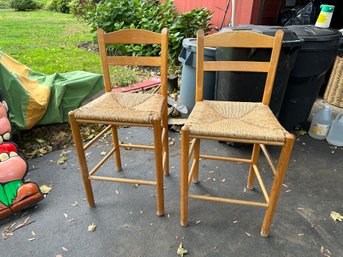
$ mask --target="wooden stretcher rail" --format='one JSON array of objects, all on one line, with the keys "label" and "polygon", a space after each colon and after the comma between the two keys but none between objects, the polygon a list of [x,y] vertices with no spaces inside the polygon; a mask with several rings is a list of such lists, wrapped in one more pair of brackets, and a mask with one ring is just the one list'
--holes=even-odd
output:
[{"label": "wooden stretcher rail", "polygon": [[156,186],[157,183],[154,181],[140,180],[132,179],[120,178],[116,178],[100,176],[89,176],[89,179],[92,180],[104,181],[111,182],[116,182],[132,184],[148,185],[152,186]]},{"label": "wooden stretcher rail", "polygon": [[111,129],[111,125],[108,126],[93,138],[93,139],[83,146],[83,150],[85,151],[92,145],[101,137],[109,130]]},{"label": "wooden stretcher rail", "polygon": [[152,150],[156,147],[153,146],[143,145],[125,144],[124,144],[120,143],[119,146],[121,147],[132,148],[141,149]]},{"label": "wooden stretcher rail", "polygon": [[191,185],[191,181],[193,177],[195,169],[196,169],[196,160],[194,159],[192,163],[192,164],[188,177],[188,190],[190,186]]},{"label": "wooden stretcher rail", "polygon": [[276,169],[274,165],[274,163],[270,155],[268,150],[265,145],[261,144],[260,145],[261,149],[264,154],[265,157],[274,175],[276,174]]},{"label": "wooden stretcher rail", "polygon": [[115,149],[114,147],[110,152],[108,152],[100,162],[89,172],[89,175],[92,176],[106,161],[113,153],[114,153]]},{"label": "wooden stretcher rail", "polygon": [[251,163],[251,159],[236,158],[220,156],[206,155],[200,155],[200,158],[213,160],[228,161],[243,163],[251,164],[249,163]]},{"label": "wooden stretcher rail", "polygon": [[188,197],[190,199],[204,200],[218,202],[236,204],[252,206],[267,207],[268,207],[268,205],[267,203],[251,201],[241,200],[228,198],[214,197],[203,195],[189,194]]},{"label": "wooden stretcher rail", "polygon": [[188,158],[190,159],[194,150],[195,144],[196,144],[196,140],[194,139],[193,139],[189,142],[191,142],[191,146],[189,148],[189,154]]},{"label": "wooden stretcher rail", "polygon": [[267,203],[269,203],[269,195],[265,185],[258,168],[256,165],[253,165],[253,168],[256,176],[259,183],[264,196]]}]

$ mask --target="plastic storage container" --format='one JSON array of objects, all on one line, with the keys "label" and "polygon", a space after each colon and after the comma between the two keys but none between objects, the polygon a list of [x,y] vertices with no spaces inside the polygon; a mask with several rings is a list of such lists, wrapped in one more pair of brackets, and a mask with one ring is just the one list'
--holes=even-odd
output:
[{"label": "plastic storage container", "polygon": [[[283,27],[277,26],[245,25],[240,26],[224,28],[220,31],[244,30],[253,31],[262,34],[274,36],[277,30],[282,29],[284,33],[282,48],[280,54],[279,61],[270,103],[270,107],[276,117],[279,115],[289,76],[292,69],[295,63],[297,54],[302,45],[302,40],[299,39],[295,33]],[[266,78],[266,74],[262,73],[240,72],[218,72],[215,91],[215,100],[245,101],[254,102],[261,101],[263,94]],[[216,60],[232,60],[265,61],[270,59],[271,49],[257,49],[235,48],[217,48],[216,55]]]},{"label": "plastic storage container", "polygon": [[299,38],[303,39],[304,43],[298,54],[294,67],[290,75],[279,118],[280,123],[287,129],[290,130],[304,123],[306,123],[321,86],[324,80],[326,72],[330,69],[336,57],[339,39],[341,37],[341,33],[336,30],[330,29],[324,29],[318,28],[313,25],[295,25],[286,27],[295,32]]},{"label": "plastic storage container", "polygon": [[327,137],[332,121],[332,111],[329,105],[325,104],[323,108],[316,113],[313,118],[311,124],[308,134],[313,138],[321,140],[323,140]]},{"label": "plastic storage container", "polygon": [[343,146],[343,113],[339,113],[341,114],[338,114],[335,120],[333,121],[327,137],[326,139],[328,143],[329,143],[336,146]]},{"label": "plastic storage container", "polygon": [[321,10],[320,14],[319,15],[315,24],[316,27],[325,28],[329,28],[331,21],[333,13],[335,6],[331,5],[324,5],[324,4],[320,6]]},{"label": "plastic storage container", "polygon": [[[196,75],[196,38],[187,38],[182,41],[183,49],[179,55],[178,59],[182,64],[182,78],[181,83],[180,96],[179,101],[187,107],[189,114],[193,108],[195,104]],[[215,72],[205,72],[204,75],[203,94],[203,98],[207,100],[213,100],[214,98],[215,76]],[[211,60],[215,60],[215,55],[216,49],[207,47],[204,51],[204,58],[206,61]]]}]

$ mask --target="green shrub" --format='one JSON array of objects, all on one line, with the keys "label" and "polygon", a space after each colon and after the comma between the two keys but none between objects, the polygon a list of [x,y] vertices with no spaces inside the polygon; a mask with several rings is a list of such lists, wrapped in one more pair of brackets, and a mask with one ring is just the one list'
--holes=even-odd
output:
[{"label": "green shrub", "polygon": [[10,8],[10,2],[7,0],[0,0],[0,9],[5,9]]},{"label": "green shrub", "polygon": [[18,11],[33,10],[38,8],[38,7],[37,3],[33,0],[12,0],[10,6],[12,8],[13,8]]},{"label": "green shrub", "polygon": [[70,9],[70,13],[74,14],[76,16],[84,17],[88,11],[94,10],[94,9],[97,3],[101,1],[99,0],[84,0],[82,5],[80,2],[80,0],[71,0],[69,4]]},{"label": "green shrub", "polygon": [[[182,48],[182,39],[189,37],[195,37],[197,29],[204,29],[207,33],[210,29],[211,12],[204,8],[196,9],[183,14],[177,14],[173,0],[167,0],[161,4],[158,0],[104,0],[83,14],[83,17],[91,27],[93,32],[98,28],[102,28],[107,32],[115,31],[120,29],[131,28],[140,28],[156,32],[160,32],[165,27],[169,28],[169,54],[175,65],[176,64],[178,55]],[[108,50],[116,54],[121,53],[130,54],[138,56],[143,55],[157,55],[160,51],[159,47],[147,45],[132,45],[128,46],[110,46]]]},{"label": "green shrub", "polygon": [[51,0],[49,4],[48,3],[48,8],[49,10],[64,13],[68,13],[70,12],[70,8],[69,3],[70,5],[71,0]]}]

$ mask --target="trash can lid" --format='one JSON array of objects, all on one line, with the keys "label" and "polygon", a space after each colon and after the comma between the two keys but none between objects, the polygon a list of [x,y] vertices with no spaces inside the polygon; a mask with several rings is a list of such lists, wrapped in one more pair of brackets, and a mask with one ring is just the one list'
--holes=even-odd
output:
[{"label": "trash can lid", "polygon": [[290,26],[287,26],[287,28],[296,33],[298,37],[306,41],[335,41],[340,37],[341,37],[341,33],[337,30],[328,28],[319,28],[313,25],[294,25]]},{"label": "trash can lid", "polygon": [[[189,51],[196,52],[196,38],[185,38],[182,43],[183,47]],[[215,57],[216,49],[217,48],[209,47],[205,47],[204,50],[204,55],[207,56],[211,57]]]},{"label": "trash can lid", "polygon": [[231,31],[242,30],[247,30],[266,35],[273,36],[275,35],[277,30],[283,30],[284,32],[283,42],[283,46],[302,46],[303,42],[303,40],[298,37],[296,33],[290,30],[285,27],[279,26],[258,25],[238,25],[240,26],[222,28],[219,32]]}]

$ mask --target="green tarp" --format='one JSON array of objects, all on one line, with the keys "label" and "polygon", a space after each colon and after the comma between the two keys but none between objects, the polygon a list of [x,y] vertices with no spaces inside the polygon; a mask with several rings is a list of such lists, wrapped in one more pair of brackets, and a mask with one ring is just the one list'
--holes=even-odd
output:
[{"label": "green tarp", "polygon": [[79,107],[84,100],[100,91],[103,87],[103,82],[102,75],[80,71],[66,73],[47,75],[33,71],[29,68],[0,51],[0,88],[10,109],[9,118],[16,129],[29,129],[36,125],[42,125],[66,122],[68,121],[68,112]]}]

